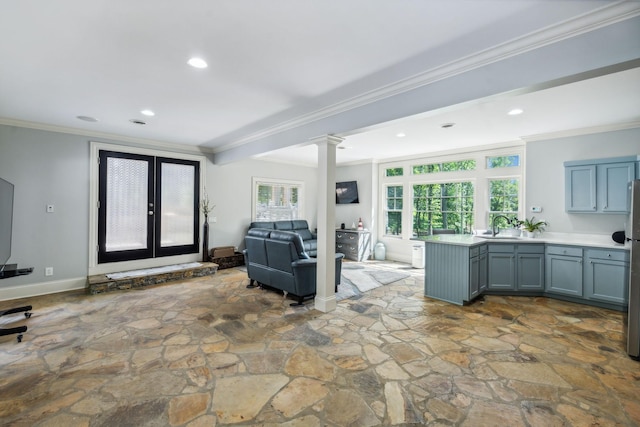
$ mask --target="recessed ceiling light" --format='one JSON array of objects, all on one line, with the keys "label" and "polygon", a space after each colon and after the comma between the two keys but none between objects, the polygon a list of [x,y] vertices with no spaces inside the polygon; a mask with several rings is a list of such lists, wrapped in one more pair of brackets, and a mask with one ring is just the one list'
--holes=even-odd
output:
[{"label": "recessed ceiling light", "polygon": [[130,119],[129,121],[134,124],[141,125],[146,125],[146,122],[138,119]]},{"label": "recessed ceiling light", "polygon": [[77,119],[82,120],[88,122],[98,122],[98,119],[94,117],[89,116],[85,116],[81,115],[82,116],[77,116]]},{"label": "recessed ceiling light", "polygon": [[401,132],[395,135],[397,136],[395,137],[402,138],[406,136],[406,134]]},{"label": "recessed ceiling light", "polygon": [[445,123],[440,126],[443,128],[450,128],[454,126],[456,124],[454,123]]},{"label": "recessed ceiling light", "polygon": [[194,57],[190,59],[189,58],[188,64],[193,67],[198,68],[205,68],[209,65],[203,59],[195,57]]},{"label": "recessed ceiling light", "polygon": [[524,111],[522,109],[518,108],[514,108],[508,112],[508,115],[519,115],[523,113]]},{"label": "recessed ceiling light", "polygon": [[139,111],[144,115],[150,117],[155,115],[155,113],[151,110],[147,109]]}]

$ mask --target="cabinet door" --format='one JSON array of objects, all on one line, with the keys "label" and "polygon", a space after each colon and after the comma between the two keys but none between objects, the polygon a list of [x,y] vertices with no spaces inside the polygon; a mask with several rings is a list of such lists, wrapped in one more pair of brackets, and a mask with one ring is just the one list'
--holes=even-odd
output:
[{"label": "cabinet door", "polygon": [[552,292],[561,294],[581,297],[583,294],[583,272],[582,257],[554,255],[547,255],[546,260],[546,273],[545,288],[547,292]]},{"label": "cabinet door", "polygon": [[594,258],[588,258],[585,272],[585,296],[590,299],[600,301],[624,305],[628,304],[629,264],[623,261],[618,261]]},{"label": "cabinet door", "polygon": [[529,290],[536,291],[540,291],[544,290],[544,254],[520,253],[517,256],[518,263],[517,268],[518,279],[517,284],[517,289],[524,291]]},{"label": "cabinet door", "polygon": [[479,295],[479,283],[480,265],[479,256],[475,256],[470,259],[470,267],[469,271],[470,276],[469,281],[469,296],[468,300],[470,301]]},{"label": "cabinet door", "polygon": [[488,286],[488,260],[487,255],[488,254],[484,253],[479,256],[479,275],[478,279],[479,287],[479,294],[483,293],[487,290]]},{"label": "cabinet door", "polygon": [[513,253],[508,253],[490,252],[488,255],[488,289],[493,290],[515,290],[515,262]]},{"label": "cabinet door", "polygon": [[626,163],[603,164],[597,166],[597,185],[598,211],[605,213],[626,213],[630,212],[630,189],[629,184],[635,177],[635,164],[632,162]]},{"label": "cabinet door", "polygon": [[595,212],[597,207],[596,192],[596,165],[585,165],[583,166],[570,166],[565,168],[565,210],[568,212]]}]

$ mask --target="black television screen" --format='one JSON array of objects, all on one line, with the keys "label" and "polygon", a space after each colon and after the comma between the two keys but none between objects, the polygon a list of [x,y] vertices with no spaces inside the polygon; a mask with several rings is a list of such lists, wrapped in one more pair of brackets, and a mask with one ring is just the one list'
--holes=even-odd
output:
[{"label": "black television screen", "polygon": [[346,182],[336,182],[336,204],[342,204],[359,203],[357,184],[357,181],[350,181]]},{"label": "black television screen", "polygon": [[0,177],[0,272],[2,271],[11,255],[12,223],[13,215],[14,185],[5,180]]}]

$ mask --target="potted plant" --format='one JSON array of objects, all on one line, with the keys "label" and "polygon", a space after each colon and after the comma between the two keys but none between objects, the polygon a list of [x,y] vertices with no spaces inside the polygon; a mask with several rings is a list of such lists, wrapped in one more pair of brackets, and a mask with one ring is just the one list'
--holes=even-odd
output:
[{"label": "potted plant", "polygon": [[522,223],[522,225],[525,237],[534,237],[538,235],[544,231],[547,224],[546,221],[536,221],[534,216],[530,219],[526,218]]},{"label": "potted plant", "polygon": [[512,228],[509,230],[512,236],[516,237],[520,237],[522,230],[522,226],[524,223],[524,221],[520,220],[515,217],[510,221],[510,224]]}]

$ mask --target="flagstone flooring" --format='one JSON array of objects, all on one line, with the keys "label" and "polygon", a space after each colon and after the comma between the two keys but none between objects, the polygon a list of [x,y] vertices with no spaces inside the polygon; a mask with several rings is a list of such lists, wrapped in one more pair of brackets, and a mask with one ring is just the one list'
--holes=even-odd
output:
[{"label": "flagstone flooring", "polygon": [[314,310],[312,303],[296,308],[276,292],[246,288],[246,273],[236,268],[220,270],[213,276],[194,278],[175,283],[96,295],[66,293],[0,303],[0,309],[30,304],[34,307],[30,320],[19,314],[0,318],[0,328],[28,324],[22,344],[12,336],[0,337],[0,424],[4,426],[219,426],[228,425],[301,426],[386,426],[390,425],[477,426],[636,426],[640,424],[640,363],[628,358],[624,350],[622,313],[543,298],[489,296],[463,308],[423,297],[422,273],[400,264],[378,263],[379,268],[400,268],[412,274],[406,279],[339,302],[337,310],[327,314]]}]

